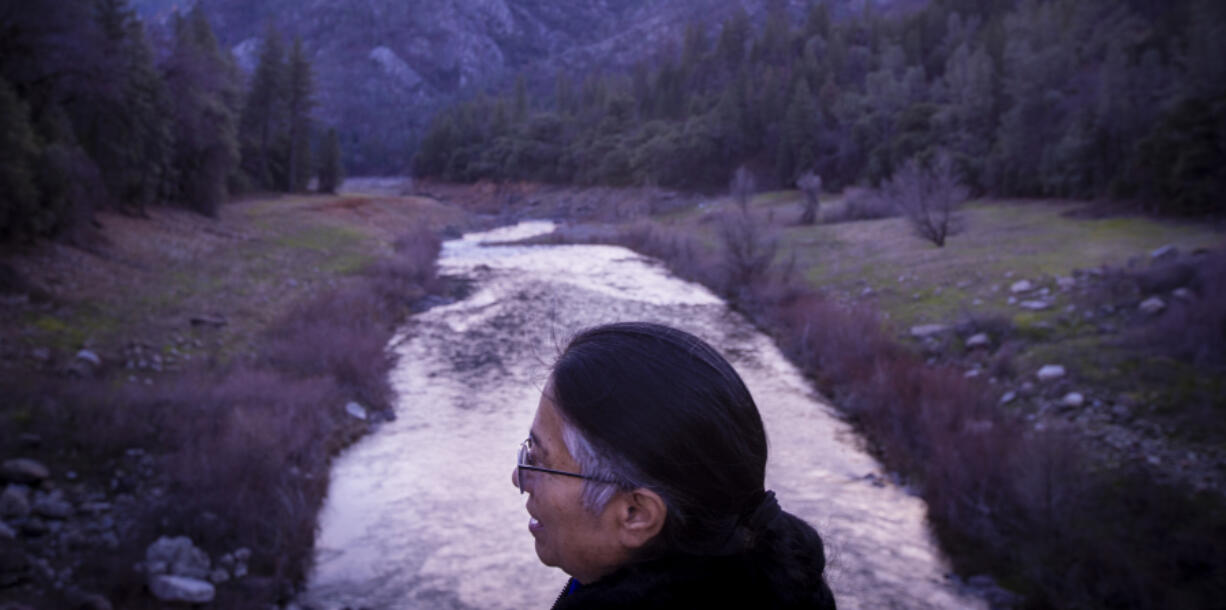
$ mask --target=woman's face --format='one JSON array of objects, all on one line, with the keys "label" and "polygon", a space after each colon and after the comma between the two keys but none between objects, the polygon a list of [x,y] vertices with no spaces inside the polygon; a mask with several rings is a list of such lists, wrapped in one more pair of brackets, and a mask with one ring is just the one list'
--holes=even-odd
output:
[{"label": "woman's face", "polygon": [[[618,523],[615,510],[608,506],[598,514],[591,513],[583,505],[582,492],[585,481],[574,477],[524,470],[522,474],[524,489],[529,496],[526,506],[529,516],[529,529],[535,540],[535,550],[543,564],[561,569],[583,583],[592,582],[611,572],[629,559],[629,552],[619,541],[617,534]],[[563,439],[563,426],[561,416],[551,396],[551,385],[542,394],[530,433],[532,465],[569,472],[580,473],[580,468],[567,449]],[[513,484],[518,473],[512,471]]]}]

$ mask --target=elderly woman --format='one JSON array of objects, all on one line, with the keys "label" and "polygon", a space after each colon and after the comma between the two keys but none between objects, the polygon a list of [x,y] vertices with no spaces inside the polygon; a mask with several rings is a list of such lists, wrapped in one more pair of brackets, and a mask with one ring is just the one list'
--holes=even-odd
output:
[{"label": "elderly woman", "polygon": [[835,603],[823,576],[825,561],[822,539],[810,525],[779,508],[773,493],[764,489],[767,442],[762,420],[748,389],[729,363],[705,342],[685,332],[653,323],[622,323],[592,328],[573,338],[557,362],[543,392],[529,436],[521,448],[512,481],[528,498],[529,527],[540,560],[571,575],[554,608],[677,608],[692,607],[835,608]]}]

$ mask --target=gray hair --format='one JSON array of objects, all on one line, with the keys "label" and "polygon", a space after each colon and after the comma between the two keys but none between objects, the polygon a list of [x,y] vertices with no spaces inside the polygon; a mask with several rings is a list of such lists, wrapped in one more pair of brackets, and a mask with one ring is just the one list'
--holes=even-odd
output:
[{"label": "gray hair", "polygon": [[582,494],[584,507],[593,514],[601,512],[618,490],[629,490],[645,486],[643,477],[631,464],[617,456],[612,456],[605,452],[599,452],[579,430],[563,417],[562,422],[562,439],[568,451],[579,465],[581,473],[592,478],[585,480]]}]

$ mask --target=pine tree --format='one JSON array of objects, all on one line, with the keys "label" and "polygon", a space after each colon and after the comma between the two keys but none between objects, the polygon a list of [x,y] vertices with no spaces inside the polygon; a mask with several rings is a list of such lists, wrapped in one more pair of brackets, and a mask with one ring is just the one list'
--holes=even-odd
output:
[{"label": "pine tree", "polygon": [[285,190],[296,192],[306,190],[311,173],[310,142],[310,112],[314,105],[312,94],[313,89],[311,67],[304,54],[301,39],[296,37],[293,44],[288,64],[288,77],[286,85],[286,99],[289,116],[288,152],[288,173]]},{"label": "pine tree", "polygon": [[30,125],[28,108],[4,79],[0,78],[0,239],[7,239],[39,232],[39,226],[31,226],[31,221],[37,218],[40,194],[35,181],[35,166],[40,153],[39,143]]},{"label": "pine tree", "polygon": [[236,132],[236,109],[239,99],[238,74],[229,55],[221,50],[200,5],[196,5],[186,16],[176,15],[174,26],[174,46],[167,61],[165,79],[171,92],[175,133],[177,137],[174,158],[176,181],[174,191],[175,199],[203,214],[214,215],[227,196],[229,179],[238,166],[238,146]]},{"label": "pine tree", "polygon": [[319,192],[324,193],[334,194],[343,180],[343,171],[339,139],[335,128],[329,128],[321,148],[321,160],[319,168],[318,185]]},{"label": "pine tree", "polygon": [[243,168],[252,184],[259,189],[275,189],[282,181],[278,178],[285,174],[283,167],[278,166],[274,152],[278,142],[284,139],[281,135],[286,129],[285,123],[286,109],[285,91],[288,78],[283,46],[279,33],[270,24],[262,42],[260,56],[246,98],[240,124],[242,139],[242,160]]}]

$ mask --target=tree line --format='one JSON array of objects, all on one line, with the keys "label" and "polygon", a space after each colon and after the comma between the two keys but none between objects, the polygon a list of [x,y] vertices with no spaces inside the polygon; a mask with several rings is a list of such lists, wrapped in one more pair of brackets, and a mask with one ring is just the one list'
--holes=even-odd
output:
[{"label": "tree line", "polygon": [[311,67],[297,39],[287,53],[279,34],[270,26],[255,73],[247,79],[228,50],[221,48],[199,3],[185,14],[175,14],[166,28],[147,28],[123,0],[59,0],[50,4],[5,0],[0,2],[0,241],[56,235],[84,225],[94,210],[108,208],[143,215],[148,206],[168,203],[213,216],[228,197],[244,191],[304,191],[319,160],[321,189],[335,189],[340,176],[339,145],[334,130],[313,147]]},{"label": "tree line", "polygon": [[868,2],[862,15],[835,21],[826,2],[815,2],[801,23],[776,9],[758,26],[743,12],[731,16],[713,32],[693,24],[678,46],[626,73],[595,75],[577,81],[562,73],[550,93],[530,88],[522,77],[511,90],[462,102],[435,116],[414,161],[416,174],[460,181],[523,180],[586,184],[645,185],[706,189],[726,185],[735,168],[746,163],[768,186],[791,185],[807,172],[822,176],[828,189],[855,183],[879,185],[914,158],[924,164],[944,153],[951,157],[963,182],[978,192],[1001,196],[1115,198],[1145,202],[1157,211],[1184,214],[1218,213],[1226,208],[1218,194],[1226,191],[1226,38],[1226,5],[1210,0],[1159,2],[1148,0],[934,0],[923,9],[909,14],[881,14]]}]

